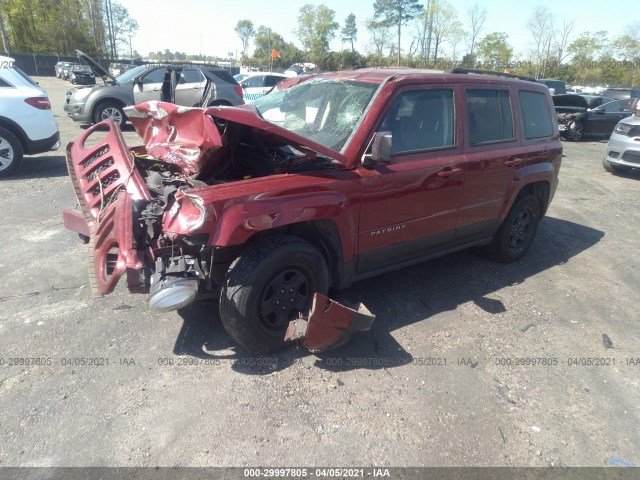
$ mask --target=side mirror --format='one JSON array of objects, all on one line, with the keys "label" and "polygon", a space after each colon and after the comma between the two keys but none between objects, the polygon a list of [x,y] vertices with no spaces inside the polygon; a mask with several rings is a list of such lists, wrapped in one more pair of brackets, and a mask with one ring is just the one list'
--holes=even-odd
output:
[{"label": "side mirror", "polygon": [[385,163],[391,163],[392,143],[392,132],[388,131],[379,131],[381,132],[376,132],[368,149],[363,158],[363,166],[366,168],[371,168],[380,162]]},{"label": "side mirror", "polygon": [[137,86],[142,87],[142,81],[141,77],[134,77],[133,82],[134,85],[139,85]]}]

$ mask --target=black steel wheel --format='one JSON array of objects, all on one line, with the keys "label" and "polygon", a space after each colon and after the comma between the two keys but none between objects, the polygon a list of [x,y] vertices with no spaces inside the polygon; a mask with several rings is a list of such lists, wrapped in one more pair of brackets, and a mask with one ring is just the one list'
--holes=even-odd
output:
[{"label": "black steel wheel", "polygon": [[329,274],[325,259],[315,246],[297,237],[277,234],[266,237],[251,243],[229,268],[220,298],[220,316],[224,327],[231,337],[248,350],[261,353],[273,352],[286,347],[284,336],[289,322],[309,312],[315,292],[326,294],[329,288]]},{"label": "black steel wheel", "polygon": [[498,261],[505,262],[512,262],[517,260],[523,256],[529,248],[535,235],[540,219],[540,206],[535,196],[531,195],[524,195],[517,199],[495,235],[489,247],[489,253],[492,258]]}]

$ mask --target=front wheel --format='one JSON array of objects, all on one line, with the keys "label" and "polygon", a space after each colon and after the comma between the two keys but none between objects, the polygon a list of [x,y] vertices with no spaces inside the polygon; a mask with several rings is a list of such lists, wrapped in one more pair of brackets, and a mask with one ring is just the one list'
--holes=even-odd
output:
[{"label": "front wheel", "polygon": [[23,149],[21,143],[10,131],[0,127],[0,177],[3,176],[12,174],[19,166],[23,158]]},{"label": "front wheel", "polygon": [[489,247],[489,254],[495,260],[508,263],[513,262],[521,258],[526,252],[530,246],[533,240],[540,220],[540,206],[536,198],[532,195],[526,195],[517,199],[493,239]]},{"label": "front wheel", "polygon": [[94,122],[97,123],[107,119],[111,119],[117,126],[122,127],[126,121],[126,117],[120,105],[114,102],[106,102],[100,104],[97,108],[94,115]]},{"label": "front wheel", "polygon": [[575,121],[570,127],[570,129],[566,137],[568,141],[579,141],[583,137],[584,131],[584,125],[582,121]]},{"label": "front wheel", "polygon": [[261,353],[267,353],[280,350],[285,347],[284,337],[289,322],[309,312],[315,292],[326,294],[329,288],[329,273],[324,257],[313,245],[301,239],[288,235],[273,235],[254,242],[230,265],[220,297],[220,317],[225,329],[233,339],[250,351]]}]

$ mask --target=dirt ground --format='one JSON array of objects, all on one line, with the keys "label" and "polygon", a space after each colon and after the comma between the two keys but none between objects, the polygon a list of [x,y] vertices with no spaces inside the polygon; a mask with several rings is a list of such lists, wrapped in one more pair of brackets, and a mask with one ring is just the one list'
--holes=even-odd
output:
[{"label": "dirt ground", "polygon": [[[600,162],[606,140],[591,139],[566,144],[559,189],[528,255],[516,264],[495,264],[478,251],[466,251],[356,284],[343,295],[364,302],[377,317],[372,330],[360,335],[339,350],[316,356],[296,347],[272,357],[255,357],[242,352],[223,331],[215,303],[201,303],[176,313],[158,314],[147,309],[145,295],[130,295],[122,284],[110,297],[91,298],[83,244],[62,225],[62,210],[75,205],[62,150],[26,159],[15,177],[0,180],[1,218],[0,233],[0,401],[3,407],[0,429],[0,466],[318,466],[607,466],[614,457],[640,466],[640,300],[639,172],[616,176],[604,171]],[[78,136],[82,129],[67,118],[62,107],[68,83],[55,78],[37,78],[50,94],[64,144]],[[137,144],[135,131],[127,130],[125,138]],[[612,348],[604,348],[603,333],[610,339]]]}]

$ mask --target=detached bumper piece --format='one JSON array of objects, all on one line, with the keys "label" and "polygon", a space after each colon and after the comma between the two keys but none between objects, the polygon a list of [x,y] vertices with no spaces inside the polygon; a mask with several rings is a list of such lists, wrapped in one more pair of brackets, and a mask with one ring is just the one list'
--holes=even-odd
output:
[{"label": "detached bumper piece", "polygon": [[363,304],[359,304],[357,310],[347,307],[320,294],[316,293],[313,300],[313,304],[308,318],[301,318],[290,322],[285,337],[286,341],[300,340],[303,346],[312,352],[320,352],[334,349],[346,343],[354,332],[368,331],[376,318]]}]

